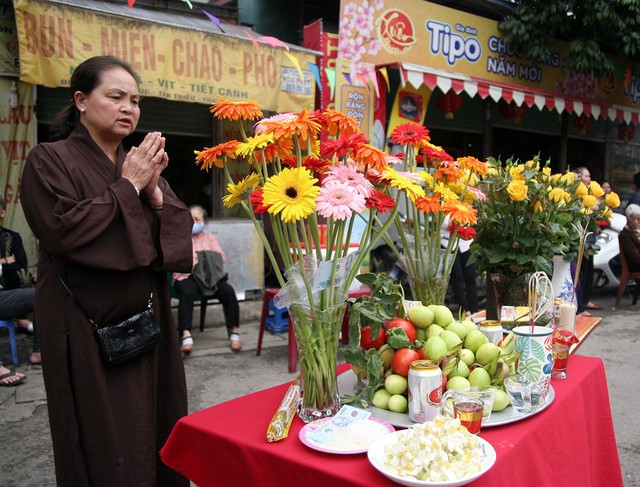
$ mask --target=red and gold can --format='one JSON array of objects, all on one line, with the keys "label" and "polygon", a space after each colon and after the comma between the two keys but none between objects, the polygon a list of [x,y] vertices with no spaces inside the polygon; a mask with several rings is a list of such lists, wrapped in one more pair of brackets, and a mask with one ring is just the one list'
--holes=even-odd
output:
[{"label": "red and gold can", "polygon": [[432,420],[437,416],[441,414],[440,404],[442,396],[442,372],[437,363],[429,360],[418,360],[411,363],[408,375],[408,416],[412,421],[421,423]]}]

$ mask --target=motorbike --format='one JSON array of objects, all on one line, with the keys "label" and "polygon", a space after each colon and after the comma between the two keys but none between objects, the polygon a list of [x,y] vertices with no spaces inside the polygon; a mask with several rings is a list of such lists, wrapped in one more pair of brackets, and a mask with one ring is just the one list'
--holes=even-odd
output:
[{"label": "motorbike", "polygon": [[620,283],[620,276],[621,272],[620,263],[620,252],[618,240],[618,235],[626,224],[626,217],[618,213],[613,213],[610,221],[610,225],[601,230],[600,234],[597,236],[596,241],[600,248],[598,252],[594,255],[594,278],[593,289],[600,289],[617,288]]}]

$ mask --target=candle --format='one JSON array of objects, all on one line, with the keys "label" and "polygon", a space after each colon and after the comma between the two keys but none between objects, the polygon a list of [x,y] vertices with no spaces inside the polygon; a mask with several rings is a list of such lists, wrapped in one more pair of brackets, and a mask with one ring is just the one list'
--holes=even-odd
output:
[{"label": "candle", "polygon": [[573,331],[574,329],[576,313],[576,305],[573,303],[564,303],[560,304],[560,311],[558,325],[558,329],[564,330]]}]

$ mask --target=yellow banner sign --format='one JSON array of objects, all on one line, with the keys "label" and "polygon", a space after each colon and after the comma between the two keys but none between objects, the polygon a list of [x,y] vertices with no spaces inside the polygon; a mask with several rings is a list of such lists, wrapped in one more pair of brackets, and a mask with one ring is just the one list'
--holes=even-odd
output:
[{"label": "yellow banner sign", "polygon": [[589,75],[575,73],[563,67],[569,44],[558,41],[553,44],[554,53],[550,62],[545,64],[519,56],[503,38],[496,21],[420,0],[386,0],[375,2],[364,0],[342,0],[341,5],[339,58],[356,63],[371,63],[378,65],[409,63],[444,71],[512,85],[517,85],[576,98],[594,99],[637,108],[640,97],[640,83],[634,79],[627,85],[613,74],[606,79],[599,80]]},{"label": "yellow banner sign", "polygon": [[306,61],[315,62],[313,54],[297,51],[285,54],[285,50],[260,43],[259,49],[250,41],[228,36],[173,27],[34,0],[16,0],[14,5],[20,50],[20,76],[23,81],[53,87],[66,86],[75,66],[87,58],[97,55],[113,55],[128,61],[141,77],[141,95],[178,101],[210,104],[219,96],[233,100],[255,100],[271,111],[296,111],[303,108],[314,109],[315,83],[312,73],[307,69]]},{"label": "yellow banner sign", "polygon": [[20,201],[20,184],[26,158],[34,144],[35,129],[35,120],[33,98],[33,87],[25,83],[20,82],[13,78],[0,77],[0,93],[8,93],[8,98],[0,101],[0,187],[7,206],[7,215],[1,225],[21,234],[30,265],[35,265],[36,255],[36,241],[24,217]]}]

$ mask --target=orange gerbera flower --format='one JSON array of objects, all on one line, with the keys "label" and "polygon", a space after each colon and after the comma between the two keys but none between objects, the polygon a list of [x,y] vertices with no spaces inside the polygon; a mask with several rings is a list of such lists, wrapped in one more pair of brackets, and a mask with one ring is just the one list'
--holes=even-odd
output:
[{"label": "orange gerbera flower", "polygon": [[439,193],[432,195],[426,195],[422,197],[416,198],[415,203],[416,207],[421,211],[428,214],[431,213],[436,213],[440,212],[441,208],[441,202],[440,204],[441,197]]},{"label": "orange gerbera flower", "polygon": [[267,145],[262,151],[267,162],[274,162],[277,157],[283,158],[287,156],[292,153],[293,147],[293,142],[289,139],[281,139]]},{"label": "orange gerbera flower", "polygon": [[425,127],[421,125],[413,123],[406,123],[397,126],[392,132],[391,139],[393,143],[403,145],[409,144],[417,147],[426,145],[430,141],[429,130]]},{"label": "orange gerbera flower", "polygon": [[361,144],[354,150],[353,157],[356,162],[370,167],[381,172],[388,167],[387,157],[388,155],[384,152],[368,144]]},{"label": "orange gerbera flower", "polygon": [[253,100],[233,102],[218,96],[218,100],[210,108],[210,112],[219,119],[240,120],[253,120],[262,118],[263,114],[261,110],[259,109],[263,107]]},{"label": "orange gerbera flower", "polygon": [[445,214],[451,217],[451,221],[461,225],[475,225],[477,218],[477,210],[466,203],[456,200],[450,200],[443,203],[442,208]]},{"label": "orange gerbera flower", "polygon": [[263,134],[272,133],[275,139],[291,138],[295,136],[299,137],[300,141],[304,144],[310,138],[315,139],[321,128],[315,117],[303,108],[299,114],[284,120],[278,121],[266,119],[259,123],[264,129]]},{"label": "orange gerbera flower", "polygon": [[214,165],[220,168],[224,168],[224,163],[226,159],[235,159],[235,153],[240,142],[234,140],[222,143],[210,148],[206,148],[202,151],[194,151],[194,154],[197,156],[195,161],[196,165],[201,164],[200,170],[208,170]]},{"label": "orange gerbera flower", "polygon": [[484,176],[488,170],[488,163],[479,161],[476,157],[466,156],[468,157],[461,157],[457,159],[458,165],[460,168],[464,170],[468,169],[473,173]]},{"label": "orange gerbera flower", "polygon": [[361,131],[356,119],[332,108],[325,109],[323,116],[323,120],[329,135],[334,136],[339,134],[341,137],[354,135]]},{"label": "orange gerbera flower", "polygon": [[445,181],[454,182],[458,181],[463,177],[463,173],[458,166],[454,163],[443,162],[439,166],[436,171],[436,179],[440,181]]}]

